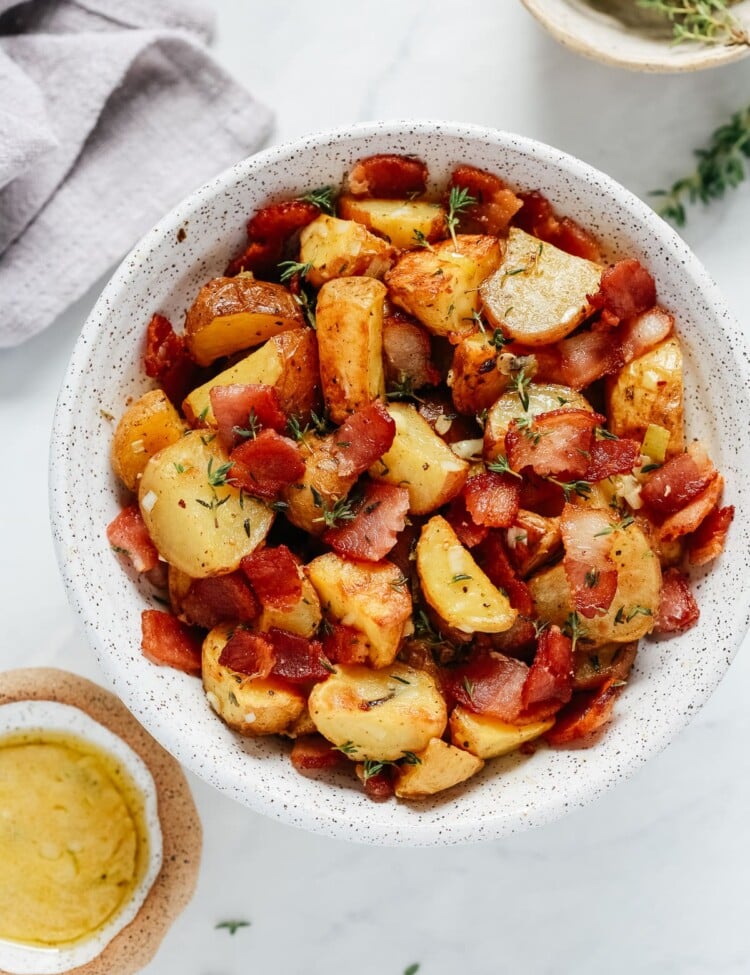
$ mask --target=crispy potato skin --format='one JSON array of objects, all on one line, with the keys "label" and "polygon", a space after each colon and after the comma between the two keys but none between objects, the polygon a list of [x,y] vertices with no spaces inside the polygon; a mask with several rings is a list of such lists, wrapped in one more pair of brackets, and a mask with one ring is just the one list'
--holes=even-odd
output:
[{"label": "crispy potato skin", "polygon": [[328,281],[338,278],[363,275],[380,278],[393,263],[394,250],[387,242],[371,233],[361,224],[351,220],[343,220],[323,214],[304,228],[300,237],[300,263],[311,265],[306,275],[308,281],[315,287],[319,288]]},{"label": "crispy potato skin", "polygon": [[416,754],[420,764],[405,764],[400,766],[395,788],[397,798],[416,800],[434,795],[465,781],[483,768],[485,762],[480,758],[448,743],[439,738],[432,738],[424,750]]},{"label": "crispy potato skin", "polygon": [[111,458],[115,474],[130,491],[137,491],[139,481],[149,459],[163,449],[181,438],[187,427],[163,391],[157,388],[146,393],[128,407],[118,423],[112,443]]},{"label": "crispy potato skin", "polygon": [[522,725],[512,725],[490,716],[476,714],[460,706],[456,706],[451,713],[449,720],[450,736],[454,745],[482,759],[489,759],[508,754],[516,750],[523,744],[539,737],[553,726],[554,718]]},{"label": "crispy potato skin", "polygon": [[229,727],[245,736],[254,737],[282,733],[293,727],[305,711],[305,696],[301,691],[285,682],[273,677],[263,678],[252,678],[219,664],[219,658],[232,630],[232,624],[222,624],[209,632],[204,641],[202,651],[202,677],[204,689],[210,706]]},{"label": "crispy potato skin", "polygon": [[188,349],[193,359],[200,365],[208,365],[217,359],[261,344],[269,338],[286,330],[304,327],[305,322],[300,308],[289,291],[282,285],[242,276],[215,278],[202,287],[186,316],[185,335]]},{"label": "crispy potato skin", "polygon": [[511,376],[498,370],[498,350],[489,343],[488,336],[481,333],[476,333],[467,336],[460,341],[456,347],[452,365],[448,378],[448,384],[451,388],[453,401],[457,410],[465,414],[476,414],[493,405],[505,391]]},{"label": "crispy potato skin", "polygon": [[394,247],[405,250],[416,249],[421,246],[418,237],[421,233],[426,240],[432,242],[446,235],[446,213],[443,207],[438,204],[421,201],[361,198],[344,195],[338,199],[338,212],[341,217],[362,224],[366,229],[386,238]]}]

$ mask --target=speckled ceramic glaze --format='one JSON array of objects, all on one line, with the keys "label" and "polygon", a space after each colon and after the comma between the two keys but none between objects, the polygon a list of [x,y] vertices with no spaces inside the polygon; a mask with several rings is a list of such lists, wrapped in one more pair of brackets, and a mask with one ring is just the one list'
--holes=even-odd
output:
[{"label": "speckled ceramic glaze", "polygon": [[[302,828],[361,842],[420,846],[490,839],[551,820],[594,799],[666,745],[700,708],[725,672],[747,628],[750,587],[750,511],[746,471],[750,469],[747,349],[714,284],[686,245],[651,209],[603,174],[560,151],[518,136],[482,128],[435,122],[383,122],[309,137],[247,159],[195,192],[148,233],[124,261],[101,296],[78,341],[58,401],[51,450],[51,508],[58,558],[72,604],[81,616],[101,664],[130,709],[165,747],[200,777],[251,808]],[[198,680],[148,662],[140,653],[140,613],[153,605],[148,584],[127,573],[108,545],[104,530],[120,508],[121,495],[110,468],[111,415],[121,416],[127,400],[150,388],[140,366],[146,322],[158,310],[178,324],[202,283],[222,271],[229,257],[244,243],[246,217],[262,204],[339,181],[355,160],[367,154],[387,151],[416,154],[425,160],[436,183],[444,183],[456,162],[468,162],[498,173],[519,189],[536,188],[611,246],[612,253],[637,257],[656,275],[660,301],[675,313],[686,350],[686,412],[689,432],[709,442],[714,461],[727,477],[726,500],[738,508],[725,554],[709,571],[696,574],[693,586],[701,606],[701,624],[675,639],[644,641],[632,679],[617,706],[617,719],[598,745],[590,750],[555,751],[542,747],[532,757],[514,756],[489,762],[479,777],[435,799],[416,803],[373,803],[348,783],[307,779],[295,772],[288,758],[289,746],[275,739],[244,740],[233,734],[210,710]]]},{"label": "speckled ceramic glaze", "polygon": [[[688,42],[674,45],[668,35],[664,38],[650,36],[647,32],[634,29],[586,0],[522,0],[525,6],[542,25],[559,41],[576,52],[611,65],[647,72],[670,73],[694,71],[729,64],[750,54],[749,45],[704,44]],[[744,0],[732,8],[732,14],[750,32],[750,0]]]}]

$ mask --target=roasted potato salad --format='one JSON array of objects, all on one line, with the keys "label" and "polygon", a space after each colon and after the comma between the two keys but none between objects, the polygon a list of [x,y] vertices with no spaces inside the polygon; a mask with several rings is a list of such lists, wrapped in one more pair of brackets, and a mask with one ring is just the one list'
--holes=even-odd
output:
[{"label": "roasted potato salad", "polygon": [[491,759],[541,746],[594,745],[631,673],[642,637],[684,631],[700,616],[688,572],[720,556],[734,511],[720,502],[724,481],[705,448],[685,431],[680,325],[658,302],[657,285],[647,268],[628,256],[607,266],[600,243],[570,217],[559,215],[533,187],[508,187],[501,176],[462,163],[434,194],[426,165],[415,157],[381,154],[356,161],[341,188],[300,187],[300,198],[269,203],[249,218],[247,245],[191,298],[182,333],[157,312],[146,329],[145,371],[156,387],[125,407],[112,443],[112,470],[131,497],[106,531],[112,547],[155,587],[170,610],[144,610],[141,647],[148,660],[202,676],[207,706],[240,736],[279,735],[288,742],[294,767],[307,776],[341,765],[372,799],[422,802],[470,779]]}]

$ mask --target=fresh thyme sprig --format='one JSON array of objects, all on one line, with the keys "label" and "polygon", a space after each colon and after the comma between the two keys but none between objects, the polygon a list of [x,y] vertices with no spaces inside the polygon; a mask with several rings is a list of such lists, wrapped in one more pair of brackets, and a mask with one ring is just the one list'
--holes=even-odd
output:
[{"label": "fresh thyme sprig", "polygon": [[311,485],[310,489],[312,494],[314,506],[322,511],[321,515],[312,521],[317,522],[323,522],[327,528],[334,528],[341,522],[352,521],[355,517],[354,502],[344,497],[337,499],[331,504],[327,503],[316,488]]},{"label": "fresh thyme sprig", "polygon": [[496,459],[486,465],[486,470],[493,472],[511,475],[520,479],[522,479],[522,474],[512,469],[506,456],[499,455]]},{"label": "fresh thyme sprig", "polygon": [[302,278],[306,277],[312,267],[312,263],[302,263],[289,260],[278,264],[278,268],[280,272],[279,281],[286,282],[296,275],[298,275]]},{"label": "fresh thyme sprig", "polygon": [[523,409],[527,411],[529,407],[529,395],[528,388],[532,381],[533,377],[526,372],[526,367],[524,366],[513,374],[508,385],[508,389],[517,393]]},{"label": "fresh thyme sprig", "polygon": [[578,640],[586,638],[587,633],[581,622],[581,618],[577,612],[573,611],[568,616],[562,629],[564,634],[570,638],[572,643],[571,652],[575,651]]},{"label": "fresh thyme sprig", "polygon": [[562,489],[565,501],[570,501],[571,496],[575,494],[577,496],[585,499],[591,495],[592,487],[590,483],[584,480],[575,480],[567,482],[560,481],[549,475],[546,479],[555,484]]},{"label": "fresh thyme sprig", "polygon": [[733,114],[728,122],[715,130],[707,146],[695,151],[698,162],[694,172],[674,182],[669,190],[656,190],[650,194],[662,200],[657,212],[666,219],[681,227],[685,225],[687,218],[686,204],[694,204],[700,202],[705,205],[713,200],[722,198],[727,190],[737,187],[747,177],[748,167],[746,160],[750,158],[750,105]]},{"label": "fresh thyme sprig", "polygon": [[250,922],[242,920],[228,920],[216,924],[215,927],[217,930],[222,929],[227,929],[230,935],[234,935],[238,929],[250,926]]},{"label": "fresh thyme sprig", "polygon": [[423,401],[416,395],[413,378],[401,371],[397,380],[389,384],[389,388],[386,394],[387,399],[400,401],[407,400],[414,400],[421,403]]},{"label": "fresh thyme sprig", "polygon": [[247,427],[233,426],[233,433],[237,436],[247,439],[255,439],[261,426],[253,407],[248,413]]},{"label": "fresh thyme sprig", "polygon": [[316,206],[322,211],[330,215],[335,215],[335,208],[336,188],[332,186],[327,186],[315,189],[299,197],[300,201],[311,203]]},{"label": "fresh thyme sprig", "polygon": [[690,41],[708,44],[720,44],[733,45],[750,43],[747,32],[739,21],[729,10],[730,3],[725,0],[635,0],[638,7],[660,14],[672,25],[673,39],[674,44]]},{"label": "fresh thyme sprig", "polygon": [[450,235],[455,246],[457,244],[456,235],[456,228],[458,224],[460,215],[466,210],[478,202],[477,198],[471,195],[467,189],[455,186],[451,188],[449,195],[448,210],[446,222]]},{"label": "fresh thyme sprig", "polygon": [[213,487],[226,486],[229,474],[233,465],[232,461],[228,461],[215,468],[213,466],[213,458],[210,458],[207,466],[207,479],[210,486]]}]

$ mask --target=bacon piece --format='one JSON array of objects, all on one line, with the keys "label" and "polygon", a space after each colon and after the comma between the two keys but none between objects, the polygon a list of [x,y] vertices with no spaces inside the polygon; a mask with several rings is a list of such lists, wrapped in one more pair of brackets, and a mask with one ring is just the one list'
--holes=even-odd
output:
[{"label": "bacon piece", "polygon": [[522,701],[524,709],[529,709],[538,704],[553,702],[565,704],[571,699],[573,687],[573,662],[572,641],[555,625],[551,625],[540,633],[536,652],[522,690]]},{"label": "bacon piece", "polygon": [[371,482],[366,484],[364,496],[353,519],[338,526],[328,529],[323,536],[324,543],[331,546],[336,553],[344,557],[372,562],[377,562],[384,558],[396,544],[399,534],[404,528],[409,507],[409,493],[407,487]]},{"label": "bacon piece", "polygon": [[467,662],[456,667],[442,669],[442,677],[444,689],[451,699],[462,706],[476,713],[488,715],[512,723],[517,721],[523,709],[522,692],[529,670],[528,666],[520,661],[495,652],[477,653]]},{"label": "bacon piece", "polygon": [[355,196],[394,198],[422,194],[426,188],[428,173],[426,164],[415,157],[393,154],[377,154],[361,160],[354,166],[348,177],[348,189]]},{"label": "bacon piece", "polygon": [[245,430],[252,428],[251,416],[258,429],[267,428],[283,433],[286,428],[287,418],[282,410],[279,395],[275,387],[265,384],[231,384],[224,386],[213,386],[210,391],[211,408],[217,424],[219,440],[227,450],[231,450],[248,436],[237,433],[235,428]]},{"label": "bacon piece", "polygon": [[500,178],[486,171],[467,165],[459,165],[452,173],[449,188],[456,187],[466,190],[478,201],[460,215],[461,233],[489,235],[496,236],[504,232],[511,220],[523,205],[523,201],[510,190]]},{"label": "bacon piece", "polygon": [[571,254],[599,263],[601,262],[601,249],[596,239],[570,218],[566,217],[559,218],[547,198],[537,191],[518,194],[524,205],[515,216],[513,222],[523,230]]},{"label": "bacon piece", "polygon": [[480,526],[500,528],[510,526],[518,513],[520,493],[520,480],[512,475],[493,472],[486,472],[467,480],[463,490],[466,507],[474,523]]},{"label": "bacon piece", "polygon": [[230,482],[252,494],[264,498],[276,498],[284,487],[300,479],[305,472],[305,465],[297,445],[291,440],[282,436],[273,430],[268,429],[261,432],[256,438],[245,441],[233,450],[230,455],[233,464],[229,477]]},{"label": "bacon piece", "polygon": [[320,208],[308,201],[298,200],[290,200],[271,204],[262,208],[250,218],[247,224],[248,240],[265,242],[284,241],[296,232],[302,229],[314,220],[320,215]]},{"label": "bacon piece", "polygon": [[585,617],[590,618],[607,611],[616,592],[618,575],[616,567],[610,556],[612,523],[607,513],[602,510],[566,504],[561,515],[561,533],[565,551],[563,562],[566,577],[571,590],[575,610]]},{"label": "bacon piece", "polygon": [[598,440],[594,438],[591,444],[589,461],[584,480],[591,482],[596,482],[620,473],[630,473],[639,461],[641,450],[641,446],[637,441],[625,438],[613,440],[609,439]]},{"label": "bacon piece", "polygon": [[670,313],[657,306],[623,323],[617,330],[617,340],[620,346],[624,363],[628,363],[652,349],[671,334],[674,328],[674,318]]},{"label": "bacon piece", "polygon": [[296,555],[285,545],[260,549],[244,557],[240,563],[240,568],[245,574],[262,605],[283,611],[291,610],[302,599],[302,583],[299,570],[300,562]]},{"label": "bacon piece", "polygon": [[367,796],[372,800],[378,802],[385,801],[393,797],[395,792],[391,768],[387,766],[382,769],[373,775],[368,776],[364,783],[364,790]]},{"label": "bacon piece", "polygon": [[157,380],[167,396],[174,405],[179,406],[183,399],[194,385],[197,368],[189,356],[183,336],[177,335],[168,319],[160,314],[154,314],[147,327],[146,346],[144,365],[147,376]]},{"label": "bacon piece", "polygon": [[720,500],[724,484],[723,478],[719,473],[702,492],[683,508],[667,517],[662,523],[659,529],[659,540],[665,542],[672,541],[679,537],[696,531],[704,520],[716,506]]},{"label": "bacon piece", "polygon": [[615,702],[623,685],[616,686],[614,680],[609,680],[595,691],[578,693],[573,699],[559,714],[555,724],[546,736],[547,742],[554,746],[563,745],[589,737],[611,720]]},{"label": "bacon piece", "polygon": [[700,614],[698,605],[690,589],[687,577],[678,569],[673,567],[668,569],[663,573],[660,603],[654,626],[653,633],[671,633],[684,631],[697,623]]},{"label": "bacon piece", "polygon": [[181,601],[181,609],[189,622],[210,630],[222,622],[248,622],[256,618],[259,612],[258,603],[242,575],[238,571],[226,575],[199,579],[195,579]]},{"label": "bacon piece", "polygon": [[124,507],[107,528],[107,537],[110,544],[118,553],[128,557],[136,571],[140,573],[153,570],[159,563],[159,553],[152,541],[137,503]]},{"label": "bacon piece", "polygon": [[629,319],[651,309],[656,303],[656,287],[653,275],[635,259],[624,259],[606,269],[602,275],[599,293],[592,298],[594,304],[605,309],[616,319]]},{"label": "bacon piece", "polygon": [[358,477],[363,473],[391,447],[396,431],[395,423],[382,402],[376,401],[349,416],[333,435],[339,472],[342,477]]},{"label": "bacon piece", "polygon": [[556,517],[560,515],[565,502],[563,491],[559,486],[535,474],[533,470],[529,469],[524,474],[521,487],[520,508],[547,517]]},{"label": "bacon piece", "polygon": [[620,682],[627,681],[637,654],[638,640],[625,643],[612,644],[608,647],[596,647],[589,650],[577,649],[574,654],[574,678],[573,683],[574,691],[596,689],[610,679]]},{"label": "bacon piece", "polygon": [[291,760],[295,769],[303,775],[311,772],[338,767],[345,760],[343,754],[321,735],[317,734],[310,734],[296,739],[291,752]]},{"label": "bacon piece", "polygon": [[362,633],[348,626],[338,623],[327,621],[323,638],[323,652],[326,658],[335,663],[346,664],[358,664],[367,662],[368,650],[366,641]]},{"label": "bacon piece", "polygon": [[734,505],[721,508],[715,507],[704,519],[697,530],[690,539],[688,547],[688,556],[690,564],[698,566],[706,564],[720,555],[724,548],[729,527],[734,517]]},{"label": "bacon piece", "polygon": [[468,548],[473,548],[481,543],[488,536],[489,528],[477,525],[473,520],[467,509],[463,495],[457,495],[450,503],[444,512],[444,516],[453,529],[462,545]]},{"label": "bacon piece", "polygon": [[242,673],[254,678],[266,678],[271,672],[275,663],[274,647],[268,638],[268,634],[259,634],[239,627],[233,633],[223,648],[219,657],[219,664],[237,672]]},{"label": "bacon piece", "polygon": [[540,476],[554,475],[557,479],[568,480],[580,479],[585,475],[593,432],[596,426],[605,422],[605,417],[587,410],[573,409],[560,409],[537,415],[527,427],[522,427],[517,419],[512,420],[505,438],[506,453],[511,466],[517,472],[529,467]]},{"label": "bacon piece", "polygon": [[522,508],[519,512],[513,524],[505,533],[506,548],[510,562],[516,570],[523,578],[527,578],[534,570],[556,556],[561,547],[561,539],[558,519],[547,518]]},{"label": "bacon piece", "polygon": [[641,497],[645,505],[658,515],[663,516],[673,513],[681,509],[703,492],[718,475],[704,448],[700,444],[692,443],[686,453],[680,454],[667,460],[662,466],[648,475],[642,486]]},{"label": "bacon piece", "polygon": [[169,666],[192,675],[201,675],[201,657],[202,639],[193,628],[187,626],[170,613],[158,610],[144,610],[141,617],[142,633],[141,649],[144,655],[155,664]]},{"label": "bacon piece", "polygon": [[383,327],[383,353],[387,381],[391,383],[408,381],[412,388],[416,390],[426,385],[436,386],[440,381],[440,374],[431,361],[431,346],[429,334],[417,323],[399,314],[385,316]]},{"label": "bacon piece", "polygon": [[282,242],[274,240],[269,242],[250,241],[244,250],[233,258],[224,270],[224,276],[232,277],[242,272],[250,272],[255,275],[262,278],[268,277],[274,273],[282,256]]},{"label": "bacon piece", "polygon": [[268,633],[263,635],[272,644],[275,660],[271,673],[294,684],[323,681],[330,675],[330,669],[325,666],[322,661],[323,647],[319,640],[310,640],[302,636],[277,628],[271,628]]},{"label": "bacon piece", "polygon": [[519,577],[510,561],[507,550],[500,532],[492,531],[478,548],[477,556],[484,571],[492,583],[506,592],[512,606],[524,617],[532,617],[535,611],[534,602],[527,584]]}]

